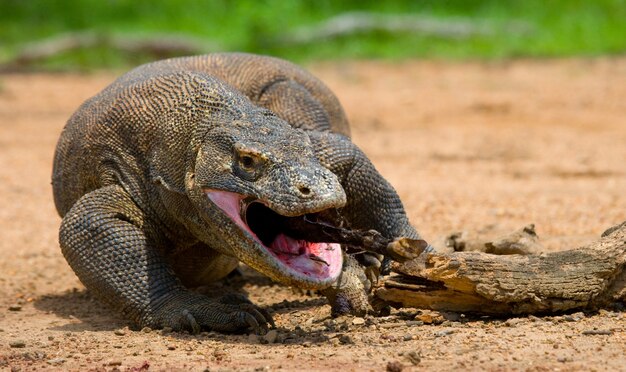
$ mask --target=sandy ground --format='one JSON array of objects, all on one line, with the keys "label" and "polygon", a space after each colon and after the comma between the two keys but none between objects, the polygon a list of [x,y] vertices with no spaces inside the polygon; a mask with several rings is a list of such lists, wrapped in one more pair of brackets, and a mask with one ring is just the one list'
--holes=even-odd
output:
[{"label": "sandy ground", "polygon": [[[59,219],[53,207],[50,183],[51,161],[55,143],[66,120],[82,101],[99,91],[115,77],[112,73],[87,75],[0,75],[0,370],[68,369],[73,370],[205,370],[411,370],[626,370],[626,313],[617,311],[512,319],[493,319],[454,314],[441,315],[409,309],[394,311],[390,317],[357,319],[349,317],[332,320],[324,299],[299,293],[254,275],[228,284],[247,292],[254,301],[272,311],[279,329],[268,339],[254,336],[205,333],[198,336],[128,328],[128,324],[88,295],[60,254],[57,241]],[[353,62],[310,66],[337,93],[351,119],[355,140],[400,193],[412,221],[428,240],[456,230],[475,230],[491,226],[514,230],[532,221],[551,251],[594,239],[606,228],[626,219],[626,58],[550,61],[522,61],[492,64],[415,62],[393,63]],[[585,335],[584,330],[601,330],[604,335]]]}]

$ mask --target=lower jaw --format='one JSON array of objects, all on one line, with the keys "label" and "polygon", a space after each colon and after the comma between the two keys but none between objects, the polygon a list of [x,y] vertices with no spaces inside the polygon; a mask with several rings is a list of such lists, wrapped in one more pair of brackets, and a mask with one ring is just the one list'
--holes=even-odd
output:
[{"label": "lower jaw", "polygon": [[288,273],[275,270],[269,272],[259,269],[256,270],[265,275],[274,281],[283,284],[283,285],[297,288],[305,290],[323,290],[333,285],[337,281],[338,277],[328,277],[323,279],[319,279],[303,275],[293,275],[293,273]]},{"label": "lower jaw", "polygon": [[[298,261],[304,261],[305,257],[287,257],[292,261],[287,263],[280,253],[277,254],[263,246],[252,243],[256,246],[237,244],[237,247],[231,251],[235,258],[254,270],[276,282],[284,285],[306,290],[321,290],[327,288],[335,283],[340,276],[343,264],[343,255],[339,247],[334,248],[338,251],[338,260],[335,260],[332,265],[328,266],[322,263],[314,263],[324,267],[325,272],[321,275],[315,271],[310,272],[302,269],[297,265]],[[291,265],[295,260],[296,266]]]}]

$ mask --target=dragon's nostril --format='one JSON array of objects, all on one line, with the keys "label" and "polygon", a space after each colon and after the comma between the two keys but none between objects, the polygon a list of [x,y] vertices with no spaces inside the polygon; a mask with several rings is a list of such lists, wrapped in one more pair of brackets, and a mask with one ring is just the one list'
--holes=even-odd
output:
[{"label": "dragon's nostril", "polygon": [[302,195],[309,195],[311,192],[310,188],[309,188],[305,186],[300,186],[298,189]]}]

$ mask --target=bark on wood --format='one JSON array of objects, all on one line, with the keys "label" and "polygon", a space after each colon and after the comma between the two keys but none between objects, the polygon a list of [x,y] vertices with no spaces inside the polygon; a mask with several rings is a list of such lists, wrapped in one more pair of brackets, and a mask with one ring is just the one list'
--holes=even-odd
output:
[{"label": "bark on wood", "polygon": [[534,224],[530,224],[514,232],[508,232],[498,231],[493,228],[485,229],[483,231],[471,232],[466,231],[453,233],[440,240],[433,243],[438,252],[465,252],[474,251],[500,255],[517,254],[534,254],[540,253],[544,250],[536,234]]},{"label": "bark on wood", "polygon": [[501,256],[477,252],[427,253],[414,260],[394,264],[394,271],[400,274],[387,279],[375,293],[376,297],[394,306],[423,308],[442,311],[471,312],[491,314],[522,314],[558,312],[576,309],[595,309],[608,306],[616,302],[626,302],[626,222],[607,231],[600,240],[577,249],[538,255],[513,255]]}]

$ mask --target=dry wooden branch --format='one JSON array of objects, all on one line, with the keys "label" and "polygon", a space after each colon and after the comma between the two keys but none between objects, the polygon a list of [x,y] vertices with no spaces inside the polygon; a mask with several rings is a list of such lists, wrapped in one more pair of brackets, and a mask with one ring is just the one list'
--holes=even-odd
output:
[{"label": "dry wooden branch", "polygon": [[426,241],[419,239],[402,238],[396,239],[390,239],[383,236],[378,232],[374,230],[365,231],[348,229],[341,227],[334,223],[330,222],[315,221],[306,216],[300,216],[300,217],[288,218],[283,219],[281,228],[294,238],[318,242],[330,242],[341,243],[348,253],[352,253],[366,251],[387,256],[399,262],[404,262],[416,258],[426,250],[431,249]]},{"label": "dry wooden branch", "polygon": [[[348,12],[330,18],[315,26],[298,29],[278,41],[279,44],[306,44],[339,37],[374,32],[401,33],[410,33],[452,39],[463,39],[480,35],[495,35],[499,30],[489,24],[472,20],[449,18],[444,19],[426,16],[371,13],[365,12]],[[531,31],[530,25],[520,22],[513,22],[504,26],[506,32],[518,34],[525,34]]]},{"label": "dry wooden branch", "polygon": [[471,312],[491,314],[524,314],[557,312],[575,309],[596,309],[618,302],[626,302],[626,222],[607,231],[600,240],[580,248],[566,251],[537,255],[513,255],[501,256],[477,252],[435,253],[425,254],[414,260],[394,264],[394,271],[400,274],[387,279],[382,287],[375,291],[376,297],[394,306],[423,308],[442,311]]},{"label": "dry wooden branch", "polygon": [[107,48],[132,53],[143,53],[151,55],[157,58],[163,58],[172,56],[203,53],[217,48],[197,39],[179,36],[163,35],[144,37],[133,37],[86,31],[63,34],[27,45],[7,62],[2,64],[6,67],[26,66],[55,56],[70,51],[87,48]]}]

